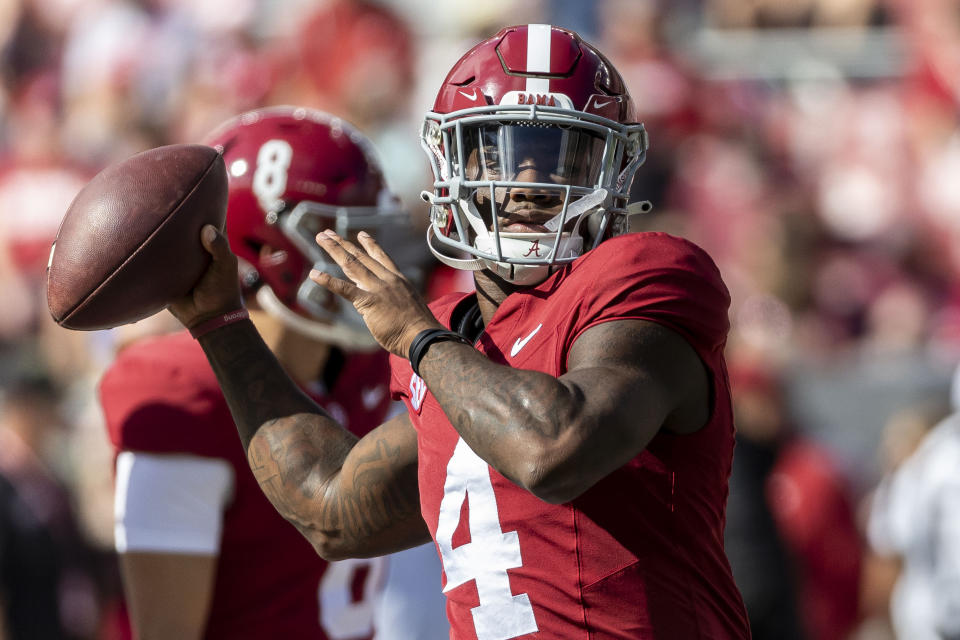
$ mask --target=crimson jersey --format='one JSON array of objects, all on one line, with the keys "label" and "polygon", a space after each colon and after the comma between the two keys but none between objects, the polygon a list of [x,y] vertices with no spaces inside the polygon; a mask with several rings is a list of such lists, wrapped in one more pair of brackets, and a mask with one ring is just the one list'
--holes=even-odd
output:
[{"label": "crimson jersey", "polygon": [[[597,324],[618,319],[640,319],[659,323],[682,335],[699,355],[712,379],[712,413],[709,422],[695,434],[680,436],[660,432],[641,453],[570,503],[552,506],[511,483],[479,458],[459,436],[407,360],[393,357],[391,391],[405,402],[418,436],[421,509],[443,560],[448,615],[455,639],[562,638],[569,640],[601,638],[720,639],[749,637],[747,617],[722,546],[725,508],[734,440],[729,388],[723,353],[728,325],[729,296],[715,265],[704,252],[690,242],[660,233],[641,233],[611,238],[537,286],[511,295],[502,303],[474,346],[494,362],[560,376],[566,372],[566,358],[580,333]],[[430,305],[439,320],[448,327],[453,309],[472,294],[446,295]]]},{"label": "crimson jersey", "polygon": [[[223,515],[223,532],[205,638],[326,638],[320,627],[318,588],[328,566],[300,533],[280,516],[265,497],[252,474],[225,399],[200,346],[185,332],[143,340],[123,350],[101,380],[100,396],[111,441],[117,451],[184,454],[224,460],[231,465],[234,477],[233,496]],[[386,380],[388,374],[386,353],[348,356],[329,396],[314,394],[316,400],[358,436],[383,422],[390,403]],[[359,598],[358,583],[345,574],[341,586],[324,581],[324,589],[338,587],[351,591],[339,600],[349,606]],[[365,565],[352,578],[361,579],[367,574]]]}]

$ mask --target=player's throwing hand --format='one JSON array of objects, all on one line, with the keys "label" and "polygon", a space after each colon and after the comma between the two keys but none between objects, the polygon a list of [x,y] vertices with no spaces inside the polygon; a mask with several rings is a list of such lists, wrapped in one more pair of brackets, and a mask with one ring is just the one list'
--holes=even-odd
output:
[{"label": "player's throwing hand", "polygon": [[391,259],[369,234],[361,231],[357,237],[362,249],[330,230],[317,234],[316,241],[341,268],[349,281],[336,278],[327,273],[314,270],[309,276],[313,281],[349,301],[362,316],[370,332],[383,348],[400,357],[407,357],[410,345],[420,331],[433,328],[443,328],[414,287],[401,273]]},{"label": "player's throwing hand", "polygon": [[238,260],[231,250],[225,234],[212,225],[205,225],[201,234],[201,242],[204,248],[212,257],[211,265],[188,295],[172,302],[167,306],[171,313],[187,327],[191,327],[211,317],[234,311],[243,307],[242,297],[237,276]]}]

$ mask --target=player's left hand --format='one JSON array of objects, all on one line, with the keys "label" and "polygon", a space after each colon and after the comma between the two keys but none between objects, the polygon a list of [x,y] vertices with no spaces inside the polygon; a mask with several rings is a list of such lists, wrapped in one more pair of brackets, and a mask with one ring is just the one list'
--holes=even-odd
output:
[{"label": "player's left hand", "polygon": [[317,234],[316,241],[341,268],[350,281],[343,280],[315,270],[309,275],[313,281],[349,301],[362,316],[370,332],[382,347],[396,355],[406,358],[413,339],[422,330],[442,327],[416,289],[401,273],[391,259],[368,233],[360,232],[358,236],[359,247],[330,230]]}]

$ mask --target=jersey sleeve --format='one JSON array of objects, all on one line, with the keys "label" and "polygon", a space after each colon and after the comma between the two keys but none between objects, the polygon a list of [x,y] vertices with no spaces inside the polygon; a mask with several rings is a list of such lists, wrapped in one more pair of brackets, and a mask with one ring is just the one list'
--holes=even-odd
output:
[{"label": "jersey sleeve", "polygon": [[394,355],[390,355],[390,391],[391,399],[395,401],[401,401],[409,395],[408,387],[409,375],[406,376],[408,380],[403,380],[405,370],[409,368],[404,366],[408,362],[403,359]]},{"label": "jersey sleeve", "polygon": [[118,553],[144,552],[215,555],[219,553],[223,523],[223,514],[234,492],[234,471],[228,462],[219,459],[181,455],[163,455],[125,451],[117,457],[114,505],[114,533],[115,547]]},{"label": "jersey sleeve", "polygon": [[680,334],[702,355],[723,348],[729,327],[727,312],[730,302],[729,294],[713,261],[704,251],[689,241],[662,233],[646,233],[621,236],[607,241],[594,250],[597,254],[577,274],[580,281],[578,288],[582,295],[569,347],[584,330],[601,323],[621,319],[640,319],[658,323]]},{"label": "jersey sleeve", "polygon": [[157,453],[186,453],[200,456],[221,457],[233,447],[240,447],[229,411],[209,368],[198,347],[199,357],[191,351],[160,342],[136,345],[122,352],[100,381],[99,396],[110,440],[117,451],[130,450]]}]

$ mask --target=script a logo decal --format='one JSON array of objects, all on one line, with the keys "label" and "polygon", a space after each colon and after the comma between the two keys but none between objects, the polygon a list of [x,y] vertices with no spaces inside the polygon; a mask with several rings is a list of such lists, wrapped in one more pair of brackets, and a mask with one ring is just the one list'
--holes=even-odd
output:
[{"label": "script a logo decal", "polygon": [[415,411],[419,412],[426,394],[427,388],[425,382],[417,375],[413,373],[409,385],[411,405]]},{"label": "script a logo decal", "polygon": [[515,343],[511,349],[510,355],[512,357],[519,353],[530,340],[532,338],[536,335],[543,325],[540,323],[534,330],[525,337],[521,339],[517,339]]},{"label": "script a logo decal", "polygon": [[533,241],[530,248],[524,255],[524,257],[528,257],[532,254],[537,257],[541,257],[540,249],[539,244],[539,239]]}]

